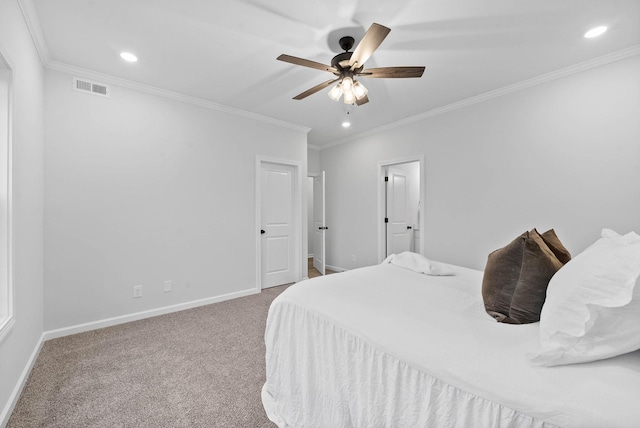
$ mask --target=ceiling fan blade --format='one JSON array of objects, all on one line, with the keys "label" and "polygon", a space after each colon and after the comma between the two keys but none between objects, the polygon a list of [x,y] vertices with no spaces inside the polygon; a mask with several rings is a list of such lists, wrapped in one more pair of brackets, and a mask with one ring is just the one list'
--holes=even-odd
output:
[{"label": "ceiling fan blade", "polygon": [[418,78],[422,76],[425,69],[425,66],[411,66],[407,67],[386,67],[367,69],[357,74],[358,77],[375,78]]},{"label": "ceiling fan blade", "polygon": [[390,31],[390,29],[377,23],[373,23],[356,47],[349,61],[349,64],[352,70],[362,67],[365,62],[370,58],[373,53],[379,46],[386,37]]},{"label": "ceiling fan blade", "polygon": [[313,87],[302,93],[294,97],[292,98],[296,100],[301,100],[325,88],[338,81],[340,79],[336,79],[332,80],[329,80]]},{"label": "ceiling fan blade", "polygon": [[313,61],[284,54],[277,57],[277,61],[278,60],[290,63],[296,65],[298,65],[316,69],[333,73],[339,73],[337,69],[328,65],[323,64]]},{"label": "ceiling fan blade", "polygon": [[357,98],[356,101],[356,105],[360,106],[361,105],[365,104],[369,102],[368,96],[366,94],[365,96],[358,100]]}]

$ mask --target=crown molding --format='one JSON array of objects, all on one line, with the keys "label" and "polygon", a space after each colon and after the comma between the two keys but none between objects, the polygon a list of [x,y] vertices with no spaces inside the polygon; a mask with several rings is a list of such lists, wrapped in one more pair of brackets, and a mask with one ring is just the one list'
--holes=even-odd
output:
[{"label": "crown molding", "polygon": [[[310,132],[311,128],[302,126],[265,116],[226,106],[210,101],[147,85],[51,60],[50,54],[32,0],[16,0],[19,6],[41,61],[45,68],[69,74],[79,75],[89,79],[99,80],[119,86],[202,107],[235,115],[281,127],[305,133]],[[640,54],[640,45],[633,46],[526,80],[472,97],[388,124],[321,146],[308,144],[309,148],[316,150],[323,150],[413,123],[489,100],[578,73],[611,63],[629,58]]]},{"label": "crown molding", "polygon": [[156,87],[98,72],[51,60],[45,65],[47,69],[85,78],[89,80],[94,80],[103,82],[149,94],[214,110],[281,127],[300,132],[307,133],[312,129],[284,121],[234,108],[203,99]]},{"label": "crown molding", "polygon": [[316,150],[321,150],[321,147],[310,143],[308,143],[307,146],[309,149]]},{"label": "crown molding", "polygon": [[40,23],[34,6],[31,0],[16,0],[21,11],[27,27],[39,56],[40,60],[43,65],[46,65],[51,59],[49,50],[42,32]]},{"label": "crown molding", "polygon": [[210,101],[147,85],[109,75],[89,70],[52,60],[35,8],[31,0],[17,0],[20,9],[43,66],[48,69],[79,76],[92,80],[97,80],[146,93],[226,113],[301,132],[307,133],[312,129],[269,117],[226,106]]},{"label": "crown molding", "polygon": [[496,98],[556,80],[585,71],[632,57],[640,54],[640,45],[636,45],[617,51],[548,73],[491,91],[453,103],[416,115],[357,134],[344,139],[338,140],[329,144],[320,146],[320,150],[323,150],[383,132],[404,126],[443,114]]}]

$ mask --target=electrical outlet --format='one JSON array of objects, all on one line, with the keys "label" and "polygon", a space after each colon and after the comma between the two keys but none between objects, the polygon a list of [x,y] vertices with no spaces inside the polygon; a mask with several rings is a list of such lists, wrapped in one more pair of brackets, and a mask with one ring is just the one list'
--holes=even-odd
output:
[{"label": "electrical outlet", "polygon": [[142,296],[142,285],[134,285],[133,288],[133,297],[136,298],[141,298]]},{"label": "electrical outlet", "polygon": [[165,293],[173,291],[172,290],[172,282],[171,280],[167,280],[162,284],[164,284],[164,288],[163,289]]}]

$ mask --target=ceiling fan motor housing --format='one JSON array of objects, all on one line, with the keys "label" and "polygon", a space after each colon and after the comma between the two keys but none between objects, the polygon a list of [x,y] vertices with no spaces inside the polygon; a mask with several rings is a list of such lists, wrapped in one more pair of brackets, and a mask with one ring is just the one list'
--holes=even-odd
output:
[{"label": "ceiling fan motor housing", "polygon": [[340,70],[344,68],[339,64],[344,61],[348,62],[352,56],[353,52],[345,52],[337,55],[331,60],[331,66],[336,68]]},{"label": "ceiling fan motor housing", "polygon": [[340,46],[343,50],[348,51],[353,47],[355,41],[353,37],[349,36],[345,36],[345,37],[340,38],[339,42]]}]

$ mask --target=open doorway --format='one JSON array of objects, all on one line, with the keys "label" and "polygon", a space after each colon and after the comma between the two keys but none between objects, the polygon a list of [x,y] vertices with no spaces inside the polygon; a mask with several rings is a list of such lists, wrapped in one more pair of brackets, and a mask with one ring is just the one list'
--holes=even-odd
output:
[{"label": "open doorway", "polygon": [[314,255],[313,253],[314,245],[314,222],[313,201],[314,195],[313,191],[314,177],[312,176],[308,176],[306,182],[307,211],[307,224],[308,240],[307,255],[307,259],[312,259]]},{"label": "open doorway", "polygon": [[335,273],[335,270],[327,269],[326,258],[326,235],[329,229],[325,220],[325,184],[326,176],[324,171],[318,174],[311,174],[308,178],[307,184],[308,216],[307,220],[308,224],[308,245],[307,254],[309,278]]},{"label": "open doorway", "polygon": [[381,163],[379,170],[379,209],[381,221],[379,232],[379,257],[381,261],[389,255],[408,251],[423,254],[423,214],[424,188],[423,184],[424,170],[423,156],[419,157]]},{"label": "open doorway", "polygon": [[319,271],[314,266],[314,259],[315,239],[316,235],[314,219],[315,215],[314,210],[314,183],[316,175],[314,174],[307,177],[306,185],[307,207],[307,224],[308,244],[307,251],[308,277],[310,278],[321,275]]}]

